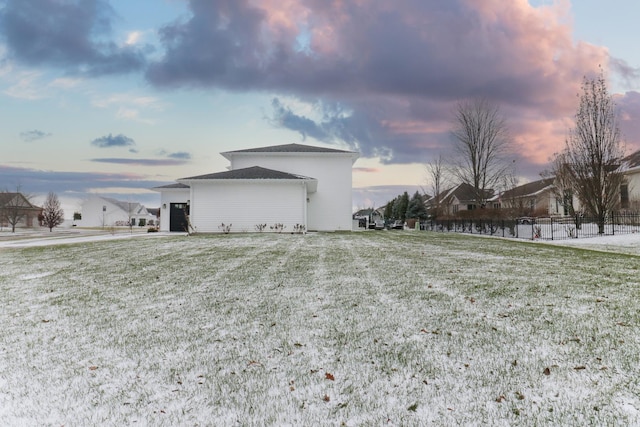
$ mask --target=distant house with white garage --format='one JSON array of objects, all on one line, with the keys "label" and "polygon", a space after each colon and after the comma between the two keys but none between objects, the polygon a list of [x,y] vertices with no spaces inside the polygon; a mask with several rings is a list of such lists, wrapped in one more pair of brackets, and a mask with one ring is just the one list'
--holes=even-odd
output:
[{"label": "distant house with white garage", "polygon": [[156,224],[157,220],[156,216],[148,212],[146,208],[138,202],[128,201],[122,201],[111,198],[92,195],[82,203],[81,218],[74,223],[81,227],[95,227],[134,226],[151,226]]},{"label": "distant house with white garage", "polygon": [[161,193],[160,229],[166,231],[187,231],[187,217],[193,232],[220,232],[222,224],[231,225],[231,232],[246,232],[255,231],[258,224],[267,224],[266,231],[276,224],[283,224],[285,232],[293,231],[296,226],[312,231],[352,230],[352,166],[359,156],[356,152],[296,144],[288,144],[220,153],[231,162],[228,171],[181,178],[174,184],[153,188]]}]

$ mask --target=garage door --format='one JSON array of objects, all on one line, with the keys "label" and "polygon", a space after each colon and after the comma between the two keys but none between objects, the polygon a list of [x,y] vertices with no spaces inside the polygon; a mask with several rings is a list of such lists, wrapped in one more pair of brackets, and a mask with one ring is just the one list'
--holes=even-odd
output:
[{"label": "garage door", "polygon": [[170,203],[170,231],[175,232],[183,232],[188,231],[188,225],[187,218],[189,206],[185,203]]}]

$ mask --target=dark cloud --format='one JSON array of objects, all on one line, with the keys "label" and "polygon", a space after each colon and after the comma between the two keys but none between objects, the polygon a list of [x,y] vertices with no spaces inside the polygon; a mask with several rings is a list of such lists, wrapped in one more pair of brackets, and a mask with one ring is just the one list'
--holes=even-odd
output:
[{"label": "dark cloud", "polygon": [[122,164],[144,166],[171,166],[182,165],[188,163],[183,159],[141,159],[119,158],[95,158],[90,160],[93,162],[103,163]]},{"label": "dark cloud", "polygon": [[6,0],[4,7],[0,11],[0,34],[5,40],[10,57],[20,62],[30,65],[47,65],[61,68],[71,73],[94,76],[123,73],[142,70],[146,62],[145,58],[147,47],[143,50],[130,46],[118,46],[108,39],[111,29],[111,24],[116,15],[107,0],[54,1],[50,0]]},{"label": "dark cloud", "polygon": [[615,71],[617,75],[621,77],[625,84],[630,87],[635,87],[640,80],[640,69],[630,66],[625,60],[618,58],[614,58],[612,57],[610,61],[610,66],[614,72]]},{"label": "dark cloud", "polygon": [[20,133],[20,137],[23,141],[27,142],[31,142],[39,140],[53,135],[50,133],[39,130],[30,130],[32,131],[28,131],[22,132]]},{"label": "dark cloud", "polygon": [[90,144],[101,148],[116,147],[134,146],[135,142],[133,139],[121,134],[114,136],[111,134],[95,139]]},{"label": "dark cloud", "polygon": [[102,188],[114,188],[147,189],[157,186],[171,182],[162,182],[149,180],[146,176],[140,174],[124,173],[65,172],[47,171],[26,168],[22,168],[0,165],[0,181],[13,188],[18,185],[28,193],[45,193],[52,191],[59,193],[83,193]]},{"label": "dark cloud", "polygon": [[190,153],[186,152],[169,152],[163,149],[155,151],[157,155],[162,157],[166,157],[169,159],[171,159],[183,161],[183,163],[187,163],[186,160],[190,160],[192,157]]},{"label": "dark cloud", "polygon": [[172,159],[183,160],[190,160],[191,158],[191,154],[187,152],[173,152],[175,153],[171,153],[166,156]]},{"label": "dark cloud", "polygon": [[[458,100],[481,96],[503,107],[516,141],[523,170],[539,168],[564,140],[567,123],[573,115],[582,78],[602,65],[628,81],[636,81],[640,73],[620,59],[611,58],[605,48],[573,41],[567,9],[560,3],[537,9],[525,1],[483,0],[403,0],[399,3],[377,0],[365,2],[312,0],[186,0],[190,14],[158,29],[162,52],[151,61],[145,61],[146,52],[134,47],[119,47],[108,38],[116,15],[106,0],[6,0],[0,14],[0,32],[5,38],[9,55],[27,64],[56,66],[72,71],[95,75],[140,70],[155,88],[203,88],[276,93],[268,119],[272,124],[299,133],[302,139],[312,139],[359,150],[363,157],[380,157],[384,163],[423,162],[448,150],[451,143],[449,132],[452,108]],[[315,107],[313,117],[293,107],[301,102]]]},{"label": "dark cloud", "polygon": [[[562,7],[536,9],[525,2],[451,0],[404,0],[401,7],[384,1],[358,2],[336,2],[305,0],[293,2],[234,0],[189,0],[190,17],[167,25],[160,31],[164,54],[147,69],[147,79],[156,87],[206,87],[242,91],[275,91],[317,106],[321,111],[320,118],[308,117],[275,98],[268,119],[276,125],[299,133],[301,137],[358,148],[364,157],[380,156],[387,164],[420,161],[448,148],[451,142],[447,127],[455,101],[482,96],[504,107],[509,119],[526,117],[531,128],[536,121],[559,120],[553,127],[544,127],[543,140],[563,141],[565,129],[561,122],[573,113],[576,94],[583,75],[609,60],[606,49],[573,41]],[[529,157],[525,162],[540,162],[541,154],[523,150]],[[518,144],[528,144],[527,134],[517,135]],[[301,49],[300,39],[302,32],[309,41]]]}]

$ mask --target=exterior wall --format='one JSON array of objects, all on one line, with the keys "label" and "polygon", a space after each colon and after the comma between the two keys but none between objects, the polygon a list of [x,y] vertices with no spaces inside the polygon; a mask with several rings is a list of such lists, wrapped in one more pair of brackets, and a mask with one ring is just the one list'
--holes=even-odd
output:
[{"label": "exterior wall", "polygon": [[232,225],[231,232],[254,232],[256,224],[267,224],[266,231],[271,231],[269,227],[279,222],[287,227],[282,232],[292,232],[296,224],[305,224],[306,187],[303,182],[293,182],[289,181],[279,182],[254,180],[254,182],[235,182],[217,181],[190,182],[191,191],[190,196],[191,215],[190,220],[196,232],[221,232],[219,227],[222,223]]},{"label": "exterior wall", "polygon": [[[77,225],[83,227],[101,227],[114,226],[117,221],[128,221],[128,213],[123,211],[121,208],[102,198],[94,196],[84,201],[81,211],[82,219],[77,222]],[[103,206],[107,209],[103,212]]]},{"label": "exterior wall", "polygon": [[186,203],[190,198],[190,190],[186,188],[184,189],[165,189],[161,190],[160,219],[160,231],[170,231],[170,203]]},{"label": "exterior wall", "polygon": [[317,192],[308,194],[307,213],[307,230],[323,231],[352,230],[352,169],[353,159],[351,153],[243,153],[240,155],[236,154],[231,157],[231,169],[238,169],[247,167],[258,166],[313,178],[318,180]]},{"label": "exterior wall", "polygon": [[640,211],[640,170],[636,170],[634,167],[634,170],[629,172],[626,176],[626,181],[628,186],[629,204],[629,209],[631,210]]},{"label": "exterior wall", "polygon": [[[119,206],[98,196],[93,196],[86,200],[82,206],[82,219],[76,222],[77,225],[83,227],[110,227],[128,223],[130,217],[136,219],[136,226],[143,217],[147,222],[151,219],[155,220],[155,216],[151,215],[143,208],[141,213],[137,213],[140,206],[136,201],[131,203],[131,212],[125,211]],[[107,208],[103,213],[103,207]]]}]

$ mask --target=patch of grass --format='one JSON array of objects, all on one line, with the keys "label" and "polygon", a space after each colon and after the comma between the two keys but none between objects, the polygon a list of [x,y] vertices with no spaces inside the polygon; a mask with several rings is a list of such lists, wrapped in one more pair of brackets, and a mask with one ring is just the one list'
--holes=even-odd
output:
[{"label": "patch of grass", "polygon": [[216,419],[221,425],[434,424],[538,425],[631,424],[640,423],[637,370],[640,357],[638,299],[638,257],[521,242],[452,234],[403,232],[288,235],[263,234],[136,239],[0,252],[0,303],[5,308],[0,314],[0,418],[12,424],[206,424]]}]

